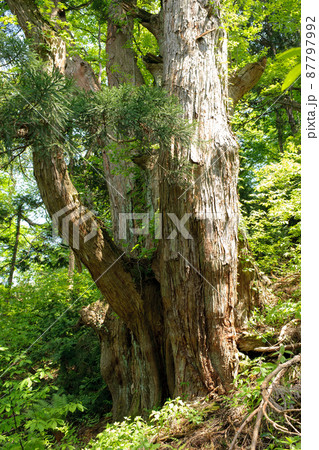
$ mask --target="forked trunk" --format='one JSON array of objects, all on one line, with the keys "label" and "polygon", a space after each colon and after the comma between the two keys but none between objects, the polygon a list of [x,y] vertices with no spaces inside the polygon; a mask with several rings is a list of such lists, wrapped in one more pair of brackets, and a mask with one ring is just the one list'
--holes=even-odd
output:
[{"label": "forked trunk", "polygon": [[[153,265],[155,276],[151,278],[140,262],[127,259],[119,247],[115,233],[115,243],[92,214],[83,222],[82,217],[87,213],[69,176],[63,157],[62,145],[45,158],[34,152],[34,171],[41,195],[51,216],[60,216],[59,231],[68,231],[70,244],[76,256],[88,269],[106,301],[92,305],[81,312],[83,321],[95,329],[101,340],[101,372],[112,393],[115,420],[129,414],[143,413],[168,397],[186,393],[189,397],[229,389],[237,368],[234,316],[237,299],[237,244],[238,210],[237,188],[238,162],[237,145],[227,121],[227,41],[220,22],[218,3],[201,0],[166,0],[160,15],[152,17],[144,11],[143,19],[159,38],[163,59],[163,80],[165,88],[179,99],[188,121],[196,123],[195,136],[190,146],[183,146],[178,142],[172,142],[170,148],[161,149],[159,160],[147,168],[148,188],[154,211],[159,206],[162,217],[162,236]],[[41,43],[42,30],[50,31],[52,48],[46,57],[86,90],[98,90],[98,84],[89,65],[76,56],[68,59],[64,43],[41,17],[33,0],[7,1],[27,34]],[[130,20],[120,31],[110,21],[108,30],[109,62],[109,83],[115,85],[127,78],[125,72],[130,71],[131,81],[142,83],[132,52],[125,44],[132,28]],[[120,176],[113,176],[108,156],[104,152],[104,168],[108,186],[114,185],[118,190],[109,190],[115,230],[119,212],[130,212],[131,204],[126,196],[127,180]],[[139,14],[133,2],[125,1],[125,8],[132,9],[130,15]],[[111,65],[118,66],[118,61],[122,64],[118,72],[111,70]],[[72,238],[75,227],[79,233],[77,242]],[[156,17],[160,17],[160,24],[155,27]],[[85,238],[95,229],[90,240]]]}]

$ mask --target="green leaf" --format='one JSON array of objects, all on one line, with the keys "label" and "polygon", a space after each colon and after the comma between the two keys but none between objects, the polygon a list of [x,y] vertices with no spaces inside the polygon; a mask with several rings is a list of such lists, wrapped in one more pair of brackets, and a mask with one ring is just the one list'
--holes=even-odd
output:
[{"label": "green leaf", "polygon": [[25,387],[30,388],[32,385],[32,381],[30,377],[29,377],[25,379],[20,383],[19,388],[21,390],[23,390]]},{"label": "green leaf", "polygon": [[51,419],[48,423],[49,428],[56,429],[58,425],[56,421],[57,420]]},{"label": "green leaf", "polygon": [[285,79],[281,89],[283,91],[287,89],[301,74],[301,64],[298,64],[289,72]]},{"label": "green leaf", "polygon": [[292,48],[284,52],[279,54],[277,57],[278,60],[283,59],[288,59],[293,57],[297,57],[301,58],[301,48],[299,47],[295,47],[297,48]]},{"label": "green leaf", "polygon": [[69,411],[74,412],[75,412],[75,411],[77,407],[77,405],[73,403],[70,403],[68,406]]}]

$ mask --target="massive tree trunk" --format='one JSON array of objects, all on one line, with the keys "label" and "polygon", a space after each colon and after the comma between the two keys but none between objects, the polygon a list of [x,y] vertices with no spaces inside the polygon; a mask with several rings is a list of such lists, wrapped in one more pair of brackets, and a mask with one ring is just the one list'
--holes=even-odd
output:
[{"label": "massive tree trunk", "polygon": [[[34,152],[34,172],[42,198],[50,215],[56,218],[68,214],[68,229],[59,221],[59,234],[68,233],[70,247],[89,272],[106,300],[82,310],[82,320],[98,332],[101,343],[101,371],[113,397],[115,419],[142,412],[161,402],[166,397],[183,393],[192,396],[230,389],[237,367],[235,320],[237,297],[237,244],[238,212],[237,185],[238,163],[237,144],[229,126],[227,115],[227,40],[220,21],[218,4],[202,0],[166,0],[159,15],[153,16],[136,8],[133,1],[122,2],[130,17],[139,17],[158,39],[163,59],[163,81],[165,88],[179,99],[188,121],[195,122],[195,137],[188,147],[172,140],[170,148],[162,148],[159,159],[143,167],[149,181],[148,191],[153,204],[152,210],[159,208],[162,215],[162,236],[153,263],[154,276],[150,278],[141,262],[128,259],[120,247],[117,234],[118,213],[131,211],[132,206],[127,194],[127,180],[120,176],[113,177],[109,157],[101,148],[115,228],[113,241],[101,223],[81,203],[64,163],[62,142],[48,156]],[[36,39],[37,43],[52,47],[44,57],[67,75],[73,77],[81,88],[94,91],[100,87],[90,66],[78,56],[68,57],[65,43],[58,37],[58,30],[42,18],[33,0],[16,1],[8,0],[9,6],[27,35]],[[111,21],[121,7],[114,4],[109,18],[107,47],[110,55],[108,66],[109,84],[116,85],[127,78],[139,85],[142,81],[132,51],[126,47],[132,28],[131,18],[120,29]],[[79,230],[79,241],[72,240],[74,227]],[[51,16],[59,14],[56,7]],[[95,229],[91,239],[85,239]],[[111,64],[119,70],[111,70]]]},{"label": "massive tree trunk", "polygon": [[[237,187],[238,160],[237,145],[229,127],[226,110],[227,90],[227,42],[218,17],[218,11],[209,3],[201,1],[184,2],[168,0],[164,5],[163,14],[165,39],[163,45],[164,85],[172,94],[177,95],[190,122],[196,121],[195,138],[189,147],[183,147],[174,142],[163,154],[160,163],[163,168],[160,190],[160,207],[163,214],[163,239],[160,244],[159,263],[159,272],[166,322],[166,347],[171,354],[170,366],[174,366],[174,395],[185,391],[189,394],[201,394],[219,387],[229,389],[236,371],[236,353],[234,319],[234,306],[236,299],[238,209]],[[190,215],[188,223],[189,237],[184,237],[179,232],[175,239],[167,239],[174,228],[166,213],[174,213],[180,219],[186,214]],[[178,166],[184,168],[185,172],[178,177],[172,175]]]}]

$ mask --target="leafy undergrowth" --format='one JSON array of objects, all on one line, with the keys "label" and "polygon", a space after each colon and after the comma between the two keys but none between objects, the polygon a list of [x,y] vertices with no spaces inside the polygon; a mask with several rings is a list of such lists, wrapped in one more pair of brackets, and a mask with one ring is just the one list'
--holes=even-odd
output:
[{"label": "leafy undergrowth", "polygon": [[256,308],[252,311],[249,319],[245,325],[238,332],[240,336],[237,343],[240,350],[244,352],[254,351],[254,347],[258,347],[267,346],[272,348],[283,344],[287,346],[294,347],[300,346],[301,334],[301,310],[300,287],[300,273],[297,272],[281,278],[277,278],[272,282],[271,289],[271,296],[266,300],[270,302],[264,305],[260,308]]},{"label": "leafy undergrowth", "polygon": [[[262,406],[263,399],[261,389],[262,383],[278,366],[279,362],[283,364],[288,362],[282,352],[278,361],[272,363],[261,358],[252,361],[247,357],[242,360],[240,373],[237,380],[237,388],[234,393],[226,397],[217,396],[213,398],[200,398],[190,401],[184,401],[180,398],[167,401],[161,410],[151,412],[147,421],[139,417],[132,419],[128,418],[122,422],[107,425],[104,431],[100,433],[85,446],[85,450],[121,449],[125,450],[160,449],[237,449],[250,448],[252,441],[252,433],[255,426],[254,422],[247,422],[236,438],[236,433],[240,426],[251,413]],[[287,424],[284,416],[271,410],[268,414],[273,423],[263,419],[258,434],[256,449],[274,450],[285,449],[300,449],[299,422],[299,412],[294,411],[293,428],[289,429],[287,434],[283,431]],[[299,369],[295,367],[293,371],[287,372],[274,387],[271,400],[283,411],[288,410],[300,410],[300,376]]]},{"label": "leafy undergrowth", "polygon": [[[4,314],[0,323],[2,346],[0,350],[0,365],[3,369],[0,380],[0,447],[9,450],[22,449],[26,450],[43,449],[87,450],[188,449],[252,449],[261,450],[300,449],[300,362],[296,355],[300,348],[298,344],[300,313],[298,275],[276,280],[275,287],[278,300],[253,313],[247,325],[248,330],[262,336],[264,346],[271,345],[271,352],[252,352],[240,353],[240,363],[233,393],[226,396],[213,395],[205,398],[168,400],[161,409],[152,411],[147,420],[141,417],[129,418],[120,423],[111,423],[110,404],[108,409],[100,408],[100,402],[107,403],[107,393],[104,387],[97,389],[100,377],[97,369],[89,375],[85,376],[94,365],[94,359],[82,360],[78,356],[88,349],[82,345],[89,345],[93,357],[98,359],[99,353],[88,329],[74,327],[78,316],[76,311],[70,312],[57,323],[57,329],[42,338],[41,346],[34,345],[26,354],[22,351],[33,343],[48,320],[49,314],[58,316],[72,300],[61,298],[61,304],[47,295],[47,283],[38,283],[32,292],[32,303],[29,299],[30,286],[16,288],[2,301]],[[37,326],[29,320],[30,312],[37,314]],[[69,283],[66,277],[61,274],[60,285]],[[59,294],[55,288],[55,297]]]},{"label": "leafy undergrowth", "polygon": [[[66,419],[67,415],[83,408],[80,404],[68,403],[65,398],[55,395],[48,400],[49,392],[41,383],[49,374],[41,369],[32,376],[17,383],[12,390],[13,384],[6,383],[8,394],[5,409],[5,420],[2,424],[1,446],[7,449],[42,449],[49,448],[99,450],[113,449],[118,450],[169,449],[229,449],[236,432],[250,413],[260,406],[262,401],[261,386],[266,377],[278,366],[278,362],[271,363],[261,358],[252,361],[245,357],[241,363],[241,372],[237,379],[238,387],[234,393],[226,397],[200,398],[190,401],[185,401],[180,398],[167,401],[161,409],[153,411],[147,421],[140,417],[128,418],[122,422],[103,424],[104,428],[95,438],[86,443],[85,433],[82,434],[82,439]],[[283,415],[267,411],[274,423],[264,420],[261,427],[256,448],[271,450],[300,448],[300,438],[297,434],[291,435],[285,433],[281,430],[286,424]],[[272,400],[277,407],[286,410],[300,410],[300,398],[299,369],[294,367],[294,371],[288,373],[276,385]],[[235,449],[250,448],[254,422],[246,424],[236,441]],[[299,413],[289,413],[293,421],[293,427],[289,431],[294,433],[293,429],[299,430]],[[6,437],[6,431],[10,429],[16,430]],[[280,361],[286,358],[282,354]]]},{"label": "leafy undergrowth", "polygon": [[83,425],[87,426],[100,421],[101,416],[106,414],[111,408],[110,395],[100,375],[99,366],[100,351],[98,341],[92,330],[78,325],[79,315],[78,311],[82,306],[99,299],[99,293],[93,289],[87,290],[91,285],[90,278],[84,273],[81,277],[75,273],[73,290],[68,288],[70,283],[66,269],[55,270],[55,277],[49,276],[47,272],[35,272],[31,281],[26,280],[16,285],[10,291],[0,286],[0,392],[0,448],[29,450],[52,448],[76,449],[83,447],[79,437],[79,430]]},{"label": "leafy undergrowth", "polygon": [[150,449],[230,449],[275,450],[290,449],[300,449],[300,380],[299,340],[300,324],[299,273],[285,278],[277,279],[273,289],[277,295],[277,301],[265,306],[260,310],[255,310],[246,326],[250,333],[258,333],[264,345],[275,350],[259,354],[253,353],[240,353],[239,373],[236,378],[234,391],[226,396],[216,396],[187,400],[179,398],[167,401],[161,410],[151,412],[148,421],[138,416],[134,419],[128,418],[120,423],[108,424],[103,431],[84,446],[86,450],[123,449],[135,450]]}]

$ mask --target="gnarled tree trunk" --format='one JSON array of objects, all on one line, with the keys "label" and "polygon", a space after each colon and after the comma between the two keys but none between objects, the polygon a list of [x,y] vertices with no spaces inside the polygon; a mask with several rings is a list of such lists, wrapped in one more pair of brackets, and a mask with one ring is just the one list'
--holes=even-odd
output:
[{"label": "gnarled tree trunk", "polygon": [[[218,4],[202,0],[166,0],[159,15],[153,16],[136,8],[134,2],[115,2],[109,18],[107,47],[110,56],[108,70],[110,86],[128,79],[140,84],[142,80],[132,53],[125,45],[132,30],[131,18],[120,30],[111,20],[122,6],[134,17],[139,17],[158,39],[163,59],[163,81],[165,88],[179,99],[188,121],[195,122],[195,137],[188,147],[172,140],[170,148],[162,148],[159,159],[146,167],[149,193],[155,211],[158,204],[162,217],[162,235],[153,264],[154,275],[151,279],[139,262],[128,259],[120,248],[116,233],[114,242],[99,221],[81,204],[63,158],[63,143],[46,156],[33,152],[34,172],[42,198],[50,215],[61,219],[68,214],[68,230],[59,222],[59,234],[69,233],[69,244],[77,257],[86,267],[106,300],[82,310],[82,320],[95,329],[101,340],[101,372],[110,389],[113,398],[115,419],[142,412],[161,402],[165,397],[185,393],[191,396],[229,389],[237,369],[235,319],[237,300],[237,246],[238,208],[237,189],[238,161],[237,144],[229,126],[227,115],[227,40],[220,21]],[[9,6],[27,35],[36,39],[37,43],[52,46],[44,57],[68,76],[73,77],[81,88],[94,91],[100,87],[90,66],[78,56],[68,57],[65,44],[58,34],[58,27],[54,28],[42,18],[33,0],[8,0]],[[118,213],[130,211],[131,204],[126,191],[127,179],[112,176],[108,155],[101,152],[108,186],[117,187],[110,195],[114,224],[118,224]],[[71,240],[74,226],[79,230],[79,242]],[[85,239],[92,230],[96,231],[90,240]],[[56,7],[50,16],[60,13]],[[113,64],[119,71],[110,70]],[[53,36],[48,43],[47,35]]]}]

